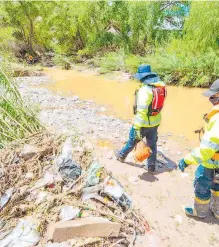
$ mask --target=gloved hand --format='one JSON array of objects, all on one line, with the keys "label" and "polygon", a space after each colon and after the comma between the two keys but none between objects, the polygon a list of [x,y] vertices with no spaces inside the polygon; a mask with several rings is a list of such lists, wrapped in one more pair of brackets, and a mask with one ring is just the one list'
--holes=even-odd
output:
[{"label": "gloved hand", "polygon": [[141,129],[135,129],[135,139],[137,140],[141,140],[142,139],[141,134]]},{"label": "gloved hand", "polygon": [[185,161],[184,159],[181,159],[179,162],[178,166],[181,171],[184,172],[185,168],[188,167],[188,166]]}]

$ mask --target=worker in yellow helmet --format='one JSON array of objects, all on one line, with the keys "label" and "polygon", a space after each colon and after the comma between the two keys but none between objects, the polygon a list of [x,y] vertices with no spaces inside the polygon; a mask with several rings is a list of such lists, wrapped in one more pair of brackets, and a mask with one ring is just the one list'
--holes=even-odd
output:
[{"label": "worker in yellow helmet", "polygon": [[194,207],[185,207],[185,212],[188,216],[192,216],[200,218],[205,218],[207,215],[209,210],[209,206],[215,217],[219,220],[219,80],[216,80],[212,85],[208,91],[204,92],[205,96],[209,97],[210,102],[214,105],[213,109],[206,115],[205,119],[206,121],[205,132],[203,136],[199,147],[195,149],[179,162],[179,168],[183,173],[185,168],[192,164],[199,164],[199,165],[196,171],[194,184],[195,190],[195,194]]}]

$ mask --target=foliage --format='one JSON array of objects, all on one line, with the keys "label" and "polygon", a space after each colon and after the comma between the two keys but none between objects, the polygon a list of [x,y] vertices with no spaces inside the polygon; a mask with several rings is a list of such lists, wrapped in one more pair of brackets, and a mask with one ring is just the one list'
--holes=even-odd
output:
[{"label": "foliage", "polygon": [[1,148],[9,142],[14,140],[23,138],[28,135],[35,133],[42,128],[36,117],[34,112],[23,102],[17,88],[16,84],[8,75],[3,68],[3,64],[1,64],[0,71],[0,86],[1,90],[0,109],[0,146]]},{"label": "foliage", "polygon": [[136,72],[139,64],[151,64],[153,71],[156,71],[166,83],[171,84],[188,86],[205,87],[209,86],[212,81],[219,77],[219,61],[218,54],[214,50],[210,49],[204,54],[200,54],[196,55],[193,52],[184,50],[175,50],[174,54],[171,50],[168,52],[166,47],[165,51],[162,49],[157,50],[155,54],[143,57],[136,55],[130,54],[126,54],[119,52],[108,53],[102,57],[97,57],[93,60],[95,66],[101,67],[101,72],[104,73],[117,70],[122,70],[128,72],[132,74]]},{"label": "foliage", "polygon": [[188,42],[186,43],[192,42],[195,46],[195,50],[198,51],[200,50],[203,51],[210,47],[217,49],[218,49],[219,45],[219,2],[215,1],[211,1],[209,2],[192,2],[191,5],[191,9],[189,18],[186,20],[185,25],[185,32],[184,39]]},{"label": "foliage", "polygon": [[[192,86],[206,86],[219,75],[218,69],[219,21],[219,3],[215,1],[208,2],[170,1],[70,1],[7,1],[0,3],[0,17],[2,16],[0,23],[0,47],[7,47],[8,43],[15,44],[22,58],[30,54],[34,55],[50,51],[55,53],[54,63],[63,65],[91,58],[96,66],[101,66],[101,73],[117,70],[135,72],[140,63],[150,63],[156,71],[160,73],[163,79],[170,83]],[[18,56],[18,52],[14,49],[14,53]],[[168,21],[168,25],[164,24]]]}]

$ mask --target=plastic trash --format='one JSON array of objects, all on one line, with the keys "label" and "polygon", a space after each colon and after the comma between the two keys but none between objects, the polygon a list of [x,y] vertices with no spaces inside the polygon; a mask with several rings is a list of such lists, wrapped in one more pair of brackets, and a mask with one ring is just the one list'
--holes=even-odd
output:
[{"label": "plastic trash", "polygon": [[81,174],[82,170],[80,166],[74,161],[72,159],[72,149],[73,151],[72,145],[71,138],[67,138],[63,146],[61,155],[56,159],[56,163],[59,168],[59,171],[63,178],[63,179],[68,180],[76,180]]},{"label": "plastic trash", "polygon": [[0,212],[3,208],[8,202],[12,196],[14,191],[14,188],[11,188],[7,190],[0,199]]},{"label": "plastic trash", "polygon": [[142,162],[146,159],[149,158],[149,157],[151,153],[151,149],[142,141],[141,141],[137,143],[133,151],[133,156],[136,162]]},{"label": "plastic trash", "polygon": [[81,174],[82,170],[80,166],[75,162],[73,160],[69,160],[66,162],[64,162],[60,165],[59,170],[60,174],[62,175],[63,179],[70,180],[76,180]]},{"label": "plastic trash", "polygon": [[44,177],[36,182],[34,186],[30,189],[30,191],[34,191],[33,190],[41,188],[48,185],[54,184],[55,180],[56,182],[57,180],[55,177],[55,175],[48,172],[47,171],[44,175]]},{"label": "plastic trash", "polygon": [[99,163],[95,162],[91,164],[88,170],[88,175],[86,179],[86,187],[93,186],[98,184],[100,179],[100,171],[102,168],[102,167]]},{"label": "plastic trash", "polygon": [[71,206],[66,206],[62,207],[62,208],[59,215],[59,219],[62,221],[66,221],[71,220],[75,218],[79,215],[80,211],[80,209],[79,208],[75,208]]},{"label": "plastic trash", "polygon": [[104,182],[104,185],[103,192],[115,201],[121,206],[125,208],[130,208],[132,204],[132,201],[129,195],[125,192],[123,188],[117,180],[113,178],[107,177]]},{"label": "plastic trash", "polygon": [[56,160],[56,164],[59,166],[61,166],[61,164],[67,161],[72,159],[73,152],[72,141],[71,143],[71,138],[69,138],[71,137],[67,138],[63,145],[61,154]]},{"label": "plastic trash", "polygon": [[37,204],[39,204],[45,201],[46,198],[48,201],[50,194],[46,191],[41,191],[37,194],[36,203]]},{"label": "plastic trash", "polygon": [[82,201],[85,201],[90,199],[95,198],[98,196],[100,191],[102,191],[103,187],[103,185],[102,184],[98,184],[98,185],[90,187],[87,187],[82,190]]},{"label": "plastic trash", "polygon": [[40,240],[40,235],[37,229],[39,225],[37,221],[34,219],[30,217],[29,218],[23,219],[21,219],[16,227],[12,230],[10,234],[9,234],[1,241],[0,242],[0,246],[3,247],[31,247],[37,244]]}]

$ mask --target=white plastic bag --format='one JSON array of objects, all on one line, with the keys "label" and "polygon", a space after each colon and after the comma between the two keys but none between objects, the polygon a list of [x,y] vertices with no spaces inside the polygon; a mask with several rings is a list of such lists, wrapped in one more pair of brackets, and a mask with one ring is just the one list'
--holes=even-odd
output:
[{"label": "white plastic bag", "polygon": [[71,220],[77,217],[80,211],[80,209],[79,208],[75,208],[71,206],[66,206],[62,207],[62,208],[59,215],[59,219],[62,221],[66,221]]},{"label": "white plastic bag", "polygon": [[14,191],[14,188],[11,188],[7,190],[0,199],[0,212],[1,210],[8,202],[12,196]]},{"label": "white plastic bag", "polygon": [[31,247],[37,244],[40,240],[40,235],[38,231],[37,232],[38,225],[39,225],[37,221],[30,217],[29,217],[25,219],[21,219],[18,224],[12,231],[9,235],[8,235],[1,241],[0,242],[0,246],[3,247]]}]

